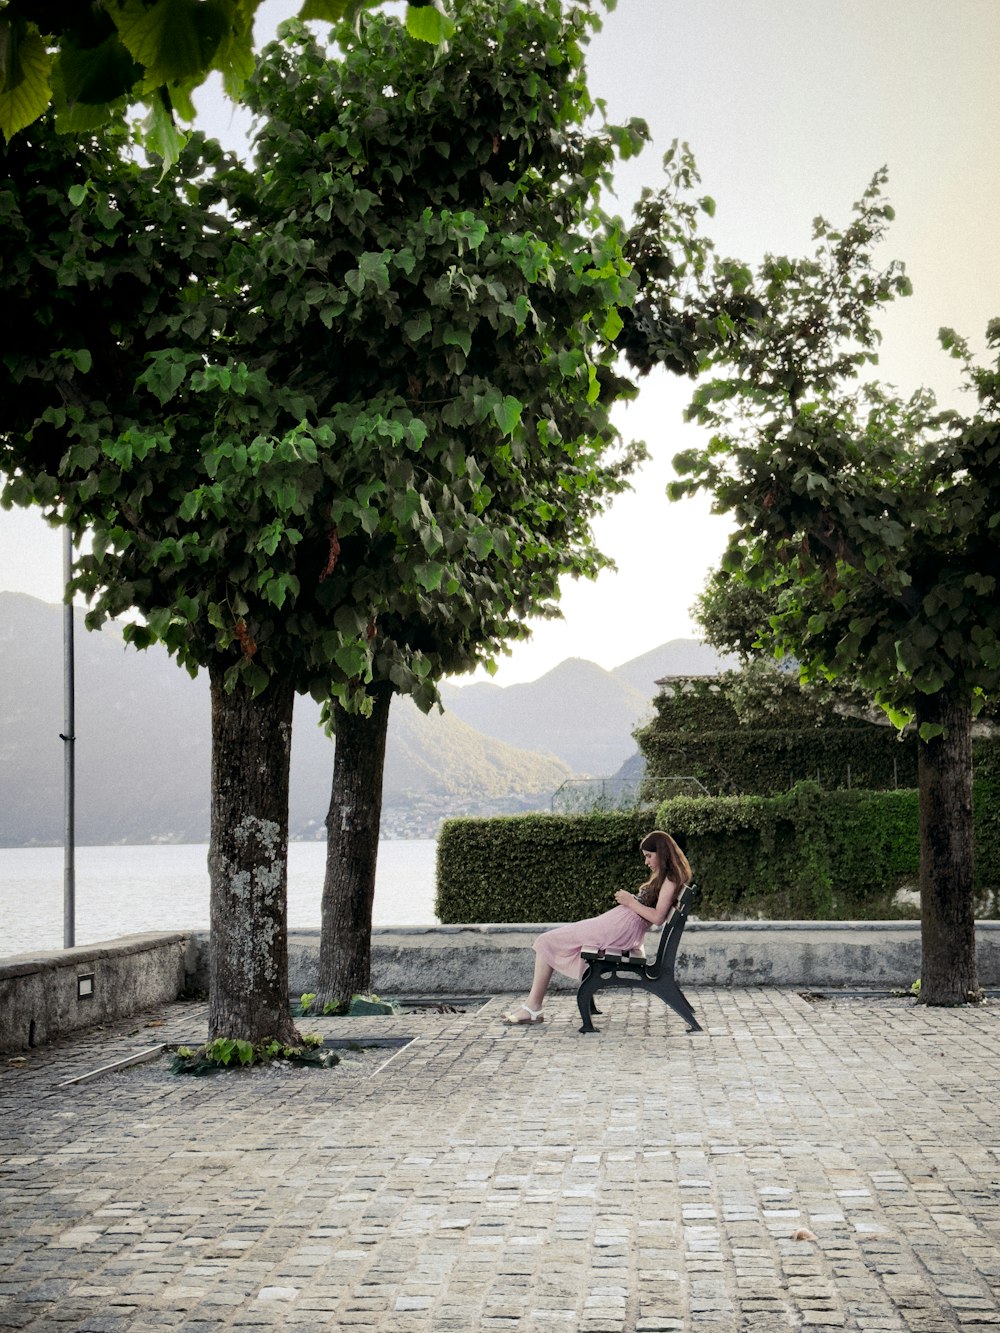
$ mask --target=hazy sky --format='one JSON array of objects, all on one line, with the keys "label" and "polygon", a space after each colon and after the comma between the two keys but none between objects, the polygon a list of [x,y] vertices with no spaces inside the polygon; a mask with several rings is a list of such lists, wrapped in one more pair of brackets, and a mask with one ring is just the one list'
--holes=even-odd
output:
[{"label": "hazy sky", "polygon": [[[882,376],[907,391],[925,383],[947,399],[955,393],[955,365],[936,346],[938,327],[954,325],[980,349],[986,322],[1000,313],[1000,257],[996,220],[1000,213],[1000,104],[995,85],[1000,36],[1000,3],[989,0],[743,0],[621,0],[589,50],[590,85],[614,121],[640,115],[649,122],[655,142],[618,172],[618,210],[626,214],[643,186],[659,183],[661,156],[675,137],[689,141],[718,212],[709,226],[719,251],[755,262],[766,252],[801,253],[809,247],[812,219],[819,213],[839,224],[880,165],[890,168],[888,194],[898,213],[883,257],[905,260],[916,294],[892,308],[883,321]],[[535,679],[567,656],[579,656],[612,668],[671,638],[695,635],[688,610],[725,544],[726,526],[700,501],[669,505],[664,495],[673,455],[699,437],[681,418],[691,386],[656,372],[617,419],[625,435],[646,440],[652,459],[597,526],[598,543],[619,565],[593,583],[566,581],[562,601],[564,621],[545,623],[499,667],[497,684]],[[61,535],[33,514],[0,511],[0,587],[58,601],[62,585]],[[217,98],[204,99],[205,128],[235,144],[241,121]],[[276,20],[298,7],[290,0],[266,0],[257,33],[266,39]]]}]

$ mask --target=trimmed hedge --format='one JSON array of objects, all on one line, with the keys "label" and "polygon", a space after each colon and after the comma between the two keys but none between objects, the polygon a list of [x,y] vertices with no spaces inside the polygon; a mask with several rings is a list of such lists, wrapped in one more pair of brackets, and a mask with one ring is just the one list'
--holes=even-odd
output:
[{"label": "trimmed hedge", "polygon": [[696,777],[710,793],[729,796],[739,794],[774,795],[786,791],[796,782],[815,780],[832,790],[852,788],[884,790],[916,786],[916,740],[909,736],[900,739],[892,729],[865,724],[803,730],[752,728],[734,724],[730,729],[693,734],[660,730],[655,723],[635,733],[647,763],[648,780],[679,774]]},{"label": "trimmed hedge", "polygon": [[532,814],[483,819],[465,818],[445,820],[438,838],[436,914],[443,924],[478,922],[504,923],[570,921],[593,916],[614,906],[613,895],[619,887],[638,888],[648,877],[637,842],[652,828],[650,813],[611,812],[583,815]]},{"label": "trimmed hedge", "polygon": [[654,699],[655,717],[633,734],[646,761],[649,795],[655,794],[655,780],[681,774],[696,777],[712,795],[779,795],[801,781],[817,781],[827,788],[884,790],[915,787],[917,755],[915,734],[900,735],[891,727],[843,716],[828,708],[817,716],[815,701],[792,694],[782,699],[779,707],[753,722],[743,722],[727,691],[728,676],[715,681],[691,680],[680,690],[663,689]]},{"label": "trimmed hedge", "polygon": [[815,783],[805,782],[778,797],[678,798],[663,803],[658,812],[659,826],[668,829],[684,848],[702,891],[697,907],[699,917],[718,920],[737,919],[845,920],[884,919],[915,915],[914,909],[896,907],[893,900],[900,887],[916,885],[919,873],[919,831],[916,791],[824,791]]},{"label": "trimmed hedge", "polygon": [[1000,918],[1000,753],[996,740],[982,740],[973,741],[975,846],[975,880],[978,915],[984,918]]},{"label": "trimmed hedge", "polygon": [[566,816],[540,815],[446,821],[438,841],[437,914],[442,922],[559,922],[585,918],[610,908],[616,888],[637,888],[646,878],[637,843],[652,826],[667,828],[685,850],[702,893],[696,909],[702,919],[884,919],[913,913],[893,908],[893,895],[902,884],[916,884],[919,857],[916,792],[824,792],[809,782],[780,797],[676,798],[662,804],[655,820],[648,812]]},{"label": "trimmed hedge", "polygon": [[[443,824],[437,850],[437,915],[444,924],[472,922],[557,922],[581,919],[609,909],[616,888],[637,888],[646,878],[637,843],[652,826],[666,828],[686,851],[702,893],[695,910],[701,919],[854,920],[916,917],[917,909],[893,904],[898,889],[917,886],[919,874],[918,796],[916,791],[823,791],[816,783],[804,783],[777,797],[674,798],[661,804],[657,812],[618,812],[565,816],[539,814],[488,819],[452,819]],[[1000,919],[1000,761],[977,764],[975,788],[977,917]]]}]

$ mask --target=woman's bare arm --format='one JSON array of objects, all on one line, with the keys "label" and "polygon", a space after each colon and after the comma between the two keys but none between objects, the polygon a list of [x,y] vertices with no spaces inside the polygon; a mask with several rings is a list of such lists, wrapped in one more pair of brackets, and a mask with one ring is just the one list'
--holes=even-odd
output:
[{"label": "woman's bare arm", "polygon": [[679,886],[666,879],[660,890],[655,906],[647,906],[640,903],[636,896],[620,889],[615,896],[617,904],[627,906],[652,925],[658,926],[664,923],[679,893]]}]

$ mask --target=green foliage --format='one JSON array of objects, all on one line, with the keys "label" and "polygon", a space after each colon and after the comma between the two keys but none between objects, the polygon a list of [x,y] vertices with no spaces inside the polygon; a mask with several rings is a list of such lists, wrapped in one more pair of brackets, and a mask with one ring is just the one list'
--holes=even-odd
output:
[{"label": "green foliage", "polygon": [[[323,1016],[344,1015],[386,1014],[391,1015],[400,1013],[399,1005],[395,1000],[382,998],[370,993],[352,995],[347,1003],[332,1001],[325,1002],[318,1011],[314,1006],[318,995],[306,992],[302,994],[299,1001],[293,1005],[293,1014],[298,1017],[320,1012]],[[308,1036],[303,1040],[308,1043]]]},{"label": "green foliage", "polygon": [[590,520],[625,485],[642,449],[620,444],[609,409],[631,387],[614,372],[616,320],[635,296],[620,225],[599,212],[598,198],[623,142],[642,143],[643,126],[582,131],[591,106],[581,56],[592,18],[587,9],[469,3],[445,53],[412,43],[399,24],[373,18],[336,62],[295,25],[264,57],[246,95],[262,119],[252,174],[195,138],[178,164],[183,190],[136,165],[113,132],[80,163],[77,147],[36,126],[11,144],[0,226],[5,252],[18,256],[0,280],[13,305],[5,350],[4,503],[43,503],[77,528],[96,528],[94,551],[79,562],[79,585],[96,600],[92,621],[137,607],[144,623],[128,632],[138,647],[158,639],[191,671],[223,657],[230,684],[258,692],[292,666],[298,688],[364,711],[370,681],[388,681],[429,708],[438,676],[492,659],[532,614],[552,614],[562,574],[593,576],[607,563],[591,542]]},{"label": "green foliage", "polygon": [[807,778],[830,790],[854,788],[883,790],[916,785],[916,738],[911,735],[899,741],[888,728],[862,724],[825,729],[819,733],[778,729],[740,729],[679,736],[666,732],[654,733],[652,724],[638,734],[641,747],[653,770],[646,782],[655,791],[654,773],[694,775],[711,794],[732,795],[743,793],[774,795]]},{"label": "green foliage", "polygon": [[899,737],[893,729],[821,709],[817,714],[812,701],[792,694],[773,709],[761,710],[746,721],[740,715],[741,698],[737,672],[713,682],[688,681],[682,689],[657,693],[654,718],[634,733],[647,763],[647,789],[655,793],[657,781],[679,774],[696,777],[711,794],[772,796],[809,777],[829,789],[850,788],[888,789],[916,785],[916,737]]},{"label": "green foliage", "polygon": [[323,387],[316,407],[329,415],[337,469],[329,512],[338,545],[337,571],[319,593],[336,624],[375,630],[353,663],[361,680],[387,681],[426,708],[434,701],[436,678],[492,659],[507,639],[524,636],[527,615],[552,613],[561,574],[592,576],[607,562],[593,547],[589,523],[607,497],[622,489],[642,450],[622,447],[608,417],[611,404],[631,387],[610,372],[616,355],[607,335],[608,320],[634,297],[620,228],[597,211],[597,193],[608,179],[619,137],[613,127],[583,134],[583,122],[593,107],[583,78],[582,49],[592,19],[582,8],[504,3],[464,6],[445,55],[413,47],[395,24],[372,21],[336,63],[305,34],[289,26],[286,46],[269,49],[247,93],[250,107],[266,117],[256,148],[265,171],[246,217],[266,240],[252,257],[246,281],[261,297],[252,317],[256,349],[284,382]]},{"label": "green foliage", "polygon": [[940,732],[935,699],[959,699],[967,705],[1000,689],[1000,602],[997,598],[993,526],[1000,441],[1000,371],[965,367],[980,408],[967,418],[937,411],[931,394],[920,390],[906,401],[878,384],[853,385],[860,370],[876,360],[876,311],[910,287],[900,264],[877,270],[871,256],[893,213],[881,195],[886,174],[878,173],[843,232],[817,219],[815,257],[806,260],[766,259],[754,283],[765,310],[751,335],[715,349],[715,374],[695,394],[690,414],[713,432],[708,448],[683,454],[675,461],[682,479],[671,488],[675,498],[705,487],[713,492],[718,510],[736,513],[737,523],[724,563],[729,578],[761,593],[775,651],[795,657],[809,676],[843,677],[865,688],[899,725],[916,716],[924,740]]},{"label": "green foliage", "polygon": [[322,1050],[322,1037],[318,1034],[304,1034],[299,1045],[286,1045],[269,1038],[256,1043],[229,1038],[217,1038],[198,1048],[178,1046],[171,1063],[171,1073],[202,1077],[228,1070],[237,1070],[269,1064],[276,1061],[321,1068],[331,1068],[340,1062],[335,1052]]},{"label": "green foliage", "polygon": [[625,251],[638,284],[637,300],[621,313],[621,330],[616,342],[634,368],[644,375],[658,365],[680,374],[697,374],[705,358],[744,333],[763,310],[757,295],[751,290],[753,275],[743,263],[715,257],[713,245],[698,231],[703,216],[714,217],[714,200],[696,195],[700,179],[688,145],[674,142],[662,159],[667,183],[658,190],[644,188],[635,207],[635,221],[628,234]]},{"label": "green foliage", "polygon": [[[135,103],[146,104],[145,143],[170,168],[184,142],[174,119],[175,110],[187,121],[194,118],[192,95],[212,70],[220,72],[227,95],[238,98],[253,67],[253,21],[261,0],[113,0],[103,5],[44,5],[35,0],[10,0],[0,13],[0,132],[7,140],[38,120],[52,103],[62,132],[85,135]],[[446,41],[454,26],[448,16],[430,4],[408,4],[405,25],[411,37],[438,46]],[[380,0],[302,0],[299,17],[335,23],[355,18]]]},{"label": "green foliage", "polygon": [[911,733],[901,737],[891,728],[833,712],[830,693],[800,690],[796,677],[770,671],[763,689],[759,680],[751,691],[747,685],[747,671],[725,673],[711,682],[694,680],[660,692],[654,700],[655,716],[634,734],[646,761],[647,790],[655,792],[657,782],[676,774],[695,776],[710,793],[720,795],[776,795],[809,777],[828,789],[853,788],[880,790],[916,785],[916,737]]},{"label": "green foliage", "polygon": [[[672,150],[654,224],[642,211],[631,234],[598,207],[617,155],[636,152],[648,135],[642,122],[595,128],[582,51],[596,19],[588,5],[467,3],[446,51],[413,42],[399,23],[370,18],[335,62],[296,24],[265,54],[245,93],[261,121],[252,173],[197,136],[185,148],[173,180],[136,165],[124,135],[113,125],[84,148],[35,123],[8,146],[0,212],[6,321],[1,360],[3,504],[37,503],[97,539],[78,569],[79,586],[96,600],[91,622],[137,607],[144,620],[128,634],[139,648],[159,639],[191,671],[223,658],[229,684],[258,693],[293,665],[298,689],[366,711],[368,684],[386,680],[428,709],[441,674],[492,661],[508,639],[525,636],[528,616],[553,614],[562,574],[593,576],[608,562],[593,546],[590,521],[627,482],[642,447],[621,445],[609,409],[633,387],[615,371],[622,320],[645,273],[668,322],[623,344],[631,356],[646,337],[666,364],[693,365],[689,310],[709,253],[687,195],[696,179],[689,153]],[[654,264],[668,245],[677,281]]]}]

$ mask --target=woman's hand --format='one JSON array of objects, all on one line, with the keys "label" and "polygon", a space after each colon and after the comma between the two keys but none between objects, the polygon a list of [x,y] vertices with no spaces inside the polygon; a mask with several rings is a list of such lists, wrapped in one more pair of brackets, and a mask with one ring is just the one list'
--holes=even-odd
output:
[{"label": "woman's hand", "polygon": [[630,907],[634,907],[636,900],[636,896],[624,890],[618,890],[615,894],[615,902],[619,905]]}]

